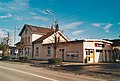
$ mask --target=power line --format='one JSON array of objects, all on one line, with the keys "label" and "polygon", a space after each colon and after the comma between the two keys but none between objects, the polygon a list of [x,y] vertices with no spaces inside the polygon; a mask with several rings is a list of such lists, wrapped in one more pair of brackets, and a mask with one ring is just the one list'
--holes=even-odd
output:
[{"label": "power line", "polygon": [[57,13],[62,11],[62,12],[71,8],[77,6],[75,5],[80,4],[78,3],[83,1],[84,0],[79,0],[75,2],[62,8],[57,11],[54,12],[58,12]]},{"label": "power line", "polygon": [[[72,18],[76,15],[80,15],[92,12],[98,11],[98,10],[106,8],[114,5],[118,3],[120,1],[114,1],[113,3],[113,0],[112,1],[106,2],[103,4],[99,5],[89,8],[79,11],[68,16],[60,18],[61,19],[57,19],[60,21],[65,20]],[[101,5],[102,5],[102,6],[101,7]],[[80,12],[82,13],[79,13]]]}]

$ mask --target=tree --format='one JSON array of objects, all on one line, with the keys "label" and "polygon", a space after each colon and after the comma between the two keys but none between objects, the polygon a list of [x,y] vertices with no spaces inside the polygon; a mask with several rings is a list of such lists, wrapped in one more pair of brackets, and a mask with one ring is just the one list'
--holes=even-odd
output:
[{"label": "tree", "polygon": [[5,53],[7,49],[6,43],[5,45],[3,42],[0,44],[0,48],[2,51],[2,57],[6,56],[5,55]]},{"label": "tree", "polygon": [[3,40],[0,45],[0,49],[2,50],[2,57],[8,56],[7,53],[8,55],[9,49],[9,39],[10,41],[9,36],[10,38],[9,33],[8,31],[7,34],[8,36],[3,38]]}]

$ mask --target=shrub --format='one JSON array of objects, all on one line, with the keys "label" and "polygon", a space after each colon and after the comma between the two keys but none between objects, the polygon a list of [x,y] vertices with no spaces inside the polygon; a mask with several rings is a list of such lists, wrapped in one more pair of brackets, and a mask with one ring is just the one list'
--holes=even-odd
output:
[{"label": "shrub", "polygon": [[11,58],[8,56],[4,56],[3,55],[2,60],[9,60]]},{"label": "shrub", "polygon": [[62,64],[62,60],[59,58],[52,58],[48,59],[49,64]]},{"label": "shrub", "polygon": [[19,57],[20,62],[27,62],[28,61],[28,57]]}]

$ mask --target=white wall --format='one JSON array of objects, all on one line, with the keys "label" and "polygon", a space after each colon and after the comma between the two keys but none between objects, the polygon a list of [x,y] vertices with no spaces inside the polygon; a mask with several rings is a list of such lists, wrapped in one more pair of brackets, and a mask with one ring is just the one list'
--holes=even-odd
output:
[{"label": "white wall", "polygon": [[[53,33],[52,35],[47,38],[45,40],[44,39],[42,44],[45,44],[54,43],[55,38],[54,40],[55,37]],[[66,40],[61,36],[59,36],[61,35],[57,32],[56,36],[59,37],[60,37],[60,41],[58,42],[66,42]]]},{"label": "white wall", "polygon": [[32,42],[41,37],[42,36],[44,35],[32,34]]}]

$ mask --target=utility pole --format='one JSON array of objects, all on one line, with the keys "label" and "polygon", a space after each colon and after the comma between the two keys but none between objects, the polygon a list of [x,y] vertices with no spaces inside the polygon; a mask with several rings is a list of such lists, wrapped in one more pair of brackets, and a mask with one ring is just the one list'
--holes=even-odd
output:
[{"label": "utility pole", "polygon": [[54,53],[53,57],[56,58],[57,58],[57,54],[56,53],[59,41],[58,42],[57,31],[59,31],[58,23],[57,22],[56,18],[54,14],[48,10],[46,10],[46,12],[52,15],[54,19],[54,46],[53,44],[54,49]]},{"label": "utility pole", "polygon": [[14,32],[14,46],[16,42],[16,26],[18,25],[15,25]]},{"label": "utility pole", "polygon": [[8,31],[7,34],[7,40],[6,38],[7,45],[9,45],[10,35]]},{"label": "utility pole", "polygon": [[16,25],[15,24],[14,33],[14,45],[15,47],[16,39],[16,31],[20,29],[16,27],[18,26]]}]

